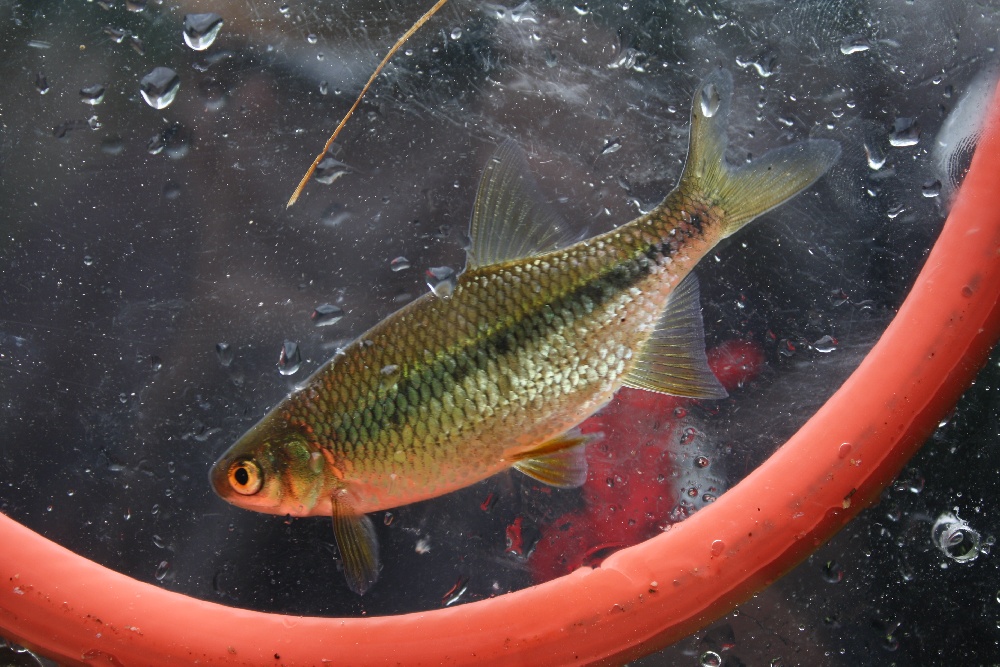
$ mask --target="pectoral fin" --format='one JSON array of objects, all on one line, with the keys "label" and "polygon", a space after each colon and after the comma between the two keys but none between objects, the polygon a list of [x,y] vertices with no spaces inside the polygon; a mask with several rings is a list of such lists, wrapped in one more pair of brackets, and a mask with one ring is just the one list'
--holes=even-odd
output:
[{"label": "pectoral fin", "polygon": [[373,523],[367,515],[356,513],[346,499],[334,497],[332,514],[334,534],[342,560],[344,573],[349,589],[362,596],[378,579],[380,569],[377,537]]},{"label": "pectoral fin", "polygon": [[523,454],[513,465],[514,468],[534,479],[543,483],[560,488],[574,488],[583,485],[587,478],[587,463],[585,455],[585,446],[598,436],[584,435],[575,429],[559,437],[544,443],[539,447]]},{"label": "pectoral fin", "polygon": [[674,290],[655,330],[637,358],[635,365],[628,373],[623,382],[626,386],[684,397],[706,399],[719,399],[727,397],[727,393],[709,368],[704,345],[704,328],[700,308],[698,283],[693,273],[689,274]]}]

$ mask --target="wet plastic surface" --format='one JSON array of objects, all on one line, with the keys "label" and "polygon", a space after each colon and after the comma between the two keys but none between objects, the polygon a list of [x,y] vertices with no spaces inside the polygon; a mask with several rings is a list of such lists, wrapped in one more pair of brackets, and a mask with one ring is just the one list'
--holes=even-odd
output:
[{"label": "wet plastic surface", "polygon": [[[901,300],[941,219],[929,147],[940,124],[990,56],[981,46],[995,31],[996,16],[950,7],[940,28],[962,26],[957,41],[931,42],[928,9],[912,5],[865,7],[836,3],[774,19],[760,6],[702,11],[588,6],[450,7],[394,66],[340,141],[349,171],[329,186],[313,184],[297,209],[281,210],[299,174],[380,53],[415,17],[359,6],[346,13],[264,3],[225,10],[221,36],[203,53],[183,44],[183,6],[150,5],[137,14],[121,6],[10,8],[3,63],[10,81],[4,106],[3,187],[7,196],[2,377],[4,431],[0,508],[71,549],[140,579],[210,600],[265,610],[317,614],[382,614],[438,607],[457,583],[465,603],[531,582],[530,548],[552,518],[579,510],[579,497],[555,497],[516,477],[500,477],[443,500],[395,510],[382,529],[386,568],[378,588],[361,601],[343,589],[333,558],[329,524],[320,520],[286,522],[226,507],[209,493],[206,465],[271,405],[344,342],[421,290],[424,267],[462,264],[461,239],[479,169],[499,137],[513,135],[533,153],[532,165],[566,214],[594,232],[628,219],[667,191],[680,168],[690,91],[706,69],[719,63],[736,70],[740,101],[731,135],[734,156],[812,134],[841,138],[847,154],[841,168],[813,192],[757,224],[700,267],[710,343],[748,339],[766,356],[764,374],[722,406],[695,407],[720,487],[745,475],[833,391],[873,339],[872,324],[886,321]],[[141,97],[140,80],[161,65],[177,71],[182,85],[171,105],[155,111]],[[298,343],[303,368],[285,377],[275,364],[286,339]],[[346,318],[320,329],[308,316],[324,302],[343,307]],[[78,91],[99,84],[107,89],[99,105],[89,105]],[[522,544],[510,554],[511,527],[521,520]],[[412,268],[394,273],[390,260],[407,257]],[[128,31],[121,43],[103,27]]]}]

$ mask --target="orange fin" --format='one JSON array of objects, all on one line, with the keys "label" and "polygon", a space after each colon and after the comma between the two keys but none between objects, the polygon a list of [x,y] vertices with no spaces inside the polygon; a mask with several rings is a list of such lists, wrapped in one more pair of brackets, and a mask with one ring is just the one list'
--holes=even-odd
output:
[{"label": "orange fin", "polygon": [[342,560],[344,573],[349,589],[362,596],[378,579],[380,566],[378,541],[373,522],[366,514],[357,514],[346,499],[334,497],[332,503],[333,507],[332,516],[335,537]]},{"label": "orange fin", "polygon": [[559,437],[548,441],[537,448],[524,453],[513,465],[515,469],[532,478],[545,484],[560,488],[574,488],[583,485],[587,478],[587,463],[585,455],[585,446],[602,436],[598,435],[585,435],[574,429]]}]

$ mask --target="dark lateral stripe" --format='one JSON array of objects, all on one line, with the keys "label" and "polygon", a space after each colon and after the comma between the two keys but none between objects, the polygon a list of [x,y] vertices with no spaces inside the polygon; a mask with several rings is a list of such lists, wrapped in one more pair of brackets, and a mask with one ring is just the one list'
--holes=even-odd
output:
[{"label": "dark lateral stripe", "polygon": [[591,310],[599,308],[616,295],[636,285],[649,274],[656,259],[662,255],[663,247],[651,245],[629,259],[609,267],[599,275],[551,301],[538,303],[524,316],[500,325],[494,330],[447,350],[430,362],[417,362],[407,369],[392,389],[374,403],[359,408],[359,412],[368,414],[367,422],[374,416],[367,429],[370,438],[377,438],[380,431],[386,428],[397,430],[406,423],[417,418],[419,405],[425,404],[432,396],[440,400],[443,394],[450,393],[470,375],[486,369],[490,360],[503,364],[502,357],[513,355],[526,343],[560,331],[563,325],[573,321],[583,314],[584,304],[589,301]]}]

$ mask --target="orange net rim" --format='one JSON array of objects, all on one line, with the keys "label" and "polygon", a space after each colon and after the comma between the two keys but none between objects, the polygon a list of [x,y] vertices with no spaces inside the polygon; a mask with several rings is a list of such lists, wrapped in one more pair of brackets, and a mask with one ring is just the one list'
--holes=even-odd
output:
[{"label": "orange net rim", "polygon": [[378,618],[316,618],[254,612],[202,601],[139,582],[72,553],[0,514],[0,634],[66,664],[166,665],[195,662],[205,665],[266,664],[294,665],[475,664],[617,664],[666,646],[721,616],[797,564],[873,501],[917,450],[971,382],[1000,335],[1000,131],[1000,95],[994,99],[980,144],[954,207],[912,291],[878,343],[836,394],[774,455],[721,498],[666,533],[608,557],[598,569],[583,568],[565,577],[503,596],[453,608]]}]

